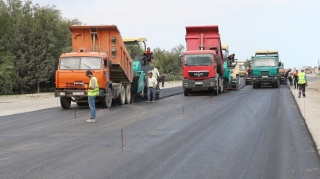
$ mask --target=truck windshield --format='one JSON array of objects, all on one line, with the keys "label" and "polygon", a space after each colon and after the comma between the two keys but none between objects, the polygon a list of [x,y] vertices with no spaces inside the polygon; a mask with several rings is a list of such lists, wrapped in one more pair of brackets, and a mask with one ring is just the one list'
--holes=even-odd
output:
[{"label": "truck windshield", "polygon": [[132,59],[132,60],[137,61],[142,59],[144,57],[140,54],[143,54],[144,50],[143,51],[143,46],[141,42],[125,42],[125,45]]},{"label": "truck windshield", "polygon": [[208,66],[212,65],[212,55],[210,54],[194,54],[190,55],[185,55],[184,62],[186,66]]},{"label": "truck windshield", "polygon": [[64,70],[77,70],[94,69],[101,69],[101,58],[97,57],[62,57],[60,60],[60,62],[59,69]]},{"label": "truck windshield", "polygon": [[277,66],[277,64],[276,59],[256,59],[252,61],[252,65],[253,67],[266,66]]},{"label": "truck windshield", "polygon": [[239,68],[240,71],[245,71],[246,70],[245,65],[240,65]]}]

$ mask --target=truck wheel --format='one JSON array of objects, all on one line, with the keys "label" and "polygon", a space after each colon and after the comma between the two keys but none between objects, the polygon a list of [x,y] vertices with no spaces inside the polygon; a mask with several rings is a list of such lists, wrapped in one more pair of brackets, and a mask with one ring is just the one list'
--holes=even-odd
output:
[{"label": "truck wheel", "polygon": [[106,93],[103,99],[102,103],[104,107],[109,108],[112,106],[112,99],[111,88],[109,87],[106,89]]},{"label": "truck wheel", "polygon": [[125,96],[126,98],[125,94],[125,90],[123,84],[120,89],[120,93],[117,99],[117,103],[121,105],[124,105],[125,103]]},{"label": "truck wheel", "polygon": [[220,90],[218,90],[219,94],[222,94],[224,91],[224,87],[223,83],[221,84],[220,85],[218,89]]},{"label": "truck wheel", "polygon": [[219,93],[219,87],[217,85],[216,89],[213,89],[213,95],[218,95]]},{"label": "truck wheel", "polygon": [[189,90],[185,89],[184,92],[184,96],[189,96]]},{"label": "truck wheel", "polygon": [[131,101],[131,86],[129,85],[128,84],[125,88],[125,98],[126,104],[129,104]]},{"label": "truck wheel", "polygon": [[256,89],[257,87],[256,83],[252,83],[253,89]]},{"label": "truck wheel", "polygon": [[60,97],[60,103],[62,108],[65,109],[69,109],[71,105],[71,97]]}]

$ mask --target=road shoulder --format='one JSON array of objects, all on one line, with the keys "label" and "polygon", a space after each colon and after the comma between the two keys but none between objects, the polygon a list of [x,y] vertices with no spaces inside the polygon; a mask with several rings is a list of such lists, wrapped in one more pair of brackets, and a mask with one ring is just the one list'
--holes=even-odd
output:
[{"label": "road shoulder", "polygon": [[290,85],[290,89],[296,101],[301,113],[305,120],[307,127],[308,128],[317,147],[318,152],[320,155],[320,107],[319,103],[320,99],[320,77],[310,77],[315,79],[313,79],[308,81],[308,86],[306,89],[306,98],[300,97],[302,98],[298,98],[298,90],[291,86]]}]

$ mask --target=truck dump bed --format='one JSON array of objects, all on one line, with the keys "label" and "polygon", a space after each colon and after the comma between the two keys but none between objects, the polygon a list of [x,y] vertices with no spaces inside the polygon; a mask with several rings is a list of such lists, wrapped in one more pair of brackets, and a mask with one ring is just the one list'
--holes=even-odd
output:
[{"label": "truck dump bed", "polygon": [[120,33],[116,25],[102,25],[100,26],[70,26],[69,28],[72,33],[72,52],[79,52],[82,48],[86,52],[98,52],[107,53],[108,57],[112,62],[112,66],[110,69],[110,80],[115,83],[126,82],[132,82],[133,75],[132,66],[132,60],[125,46]]},{"label": "truck dump bed", "polygon": [[220,56],[220,69],[223,69],[224,58],[223,56],[221,46],[222,48],[219,31],[217,24],[213,26],[186,26],[186,38],[185,36],[186,42],[186,47],[187,51],[198,50],[214,50],[217,55]]}]

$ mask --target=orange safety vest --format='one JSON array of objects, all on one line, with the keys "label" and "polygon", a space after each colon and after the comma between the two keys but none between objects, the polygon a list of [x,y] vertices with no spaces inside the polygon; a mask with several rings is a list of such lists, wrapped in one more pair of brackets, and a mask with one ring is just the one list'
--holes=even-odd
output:
[{"label": "orange safety vest", "polygon": [[151,51],[145,51],[144,54],[145,56],[146,54],[147,58],[151,59],[151,55],[154,53]]}]

